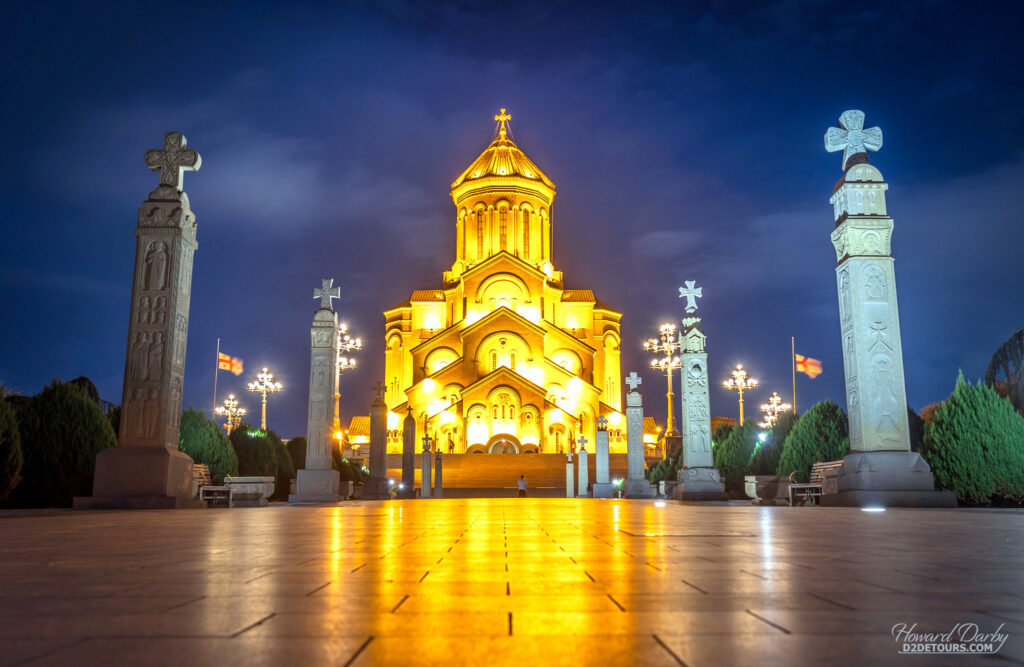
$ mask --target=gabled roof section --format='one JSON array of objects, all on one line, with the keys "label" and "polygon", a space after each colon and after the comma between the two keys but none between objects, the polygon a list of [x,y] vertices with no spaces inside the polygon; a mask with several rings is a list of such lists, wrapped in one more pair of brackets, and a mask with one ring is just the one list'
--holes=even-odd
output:
[{"label": "gabled roof section", "polygon": [[503,316],[507,316],[543,338],[546,334],[546,330],[530,321],[504,305],[496,309],[484,317],[462,330],[461,335],[463,339],[469,334]]},{"label": "gabled roof section", "polygon": [[586,343],[551,323],[546,320],[542,320],[545,327],[545,332],[550,332],[555,334],[560,338],[580,348],[589,354],[593,354],[597,351]]},{"label": "gabled roof section", "polygon": [[369,436],[370,432],[370,416],[366,415],[367,416],[353,416],[351,419],[348,430],[348,436]]},{"label": "gabled roof section", "polygon": [[510,261],[514,265],[523,269],[536,276],[542,281],[548,280],[547,276],[535,266],[526,262],[520,258],[512,254],[506,250],[502,250],[489,257],[483,261],[473,265],[464,272],[461,277],[463,280],[480,272],[488,272],[492,269],[492,265],[504,260]]},{"label": "gabled roof section", "polygon": [[464,396],[482,385],[488,382],[502,378],[509,380],[513,384],[518,383],[526,386],[542,396],[546,396],[547,393],[545,389],[528,379],[505,366],[501,366],[467,386],[460,392]]}]

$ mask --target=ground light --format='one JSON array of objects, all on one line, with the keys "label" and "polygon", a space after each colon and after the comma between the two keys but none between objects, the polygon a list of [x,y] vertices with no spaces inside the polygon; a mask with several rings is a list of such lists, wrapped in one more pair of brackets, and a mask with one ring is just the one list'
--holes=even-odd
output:
[{"label": "ground light", "polygon": [[656,501],[654,504],[655,507],[665,507],[666,505],[667,504],[663,501]]},{"label": "ground light", "polygon": [[865,507],[860,509],[862,510],[860,511],[869,512],[884,512],[887,510],[883,507]]}]

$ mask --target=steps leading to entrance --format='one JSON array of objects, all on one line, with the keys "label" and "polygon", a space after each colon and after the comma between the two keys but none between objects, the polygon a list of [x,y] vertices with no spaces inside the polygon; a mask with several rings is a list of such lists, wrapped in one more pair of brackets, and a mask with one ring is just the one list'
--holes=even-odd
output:
[{"label": "steps leading to entrance", "polygon": [[[443,454],[443,484],[444,488],[485,489],[515,489],[520,475],[525,475],[528,488],[565,488],[566,455],[560,454],[523,454],[513,455],[491,454]],[[625,478],[628,470],[627,454],[609,454],[610,479]],[[401,454],[388,454],[386,460],[387,476],[398,483],[401,479]],[[596,475],[596,454],[590,453],[589,457],[589,479],[592,484]],[[421,454],[417,453],[415,459],[416,487],[420,487]]]}]

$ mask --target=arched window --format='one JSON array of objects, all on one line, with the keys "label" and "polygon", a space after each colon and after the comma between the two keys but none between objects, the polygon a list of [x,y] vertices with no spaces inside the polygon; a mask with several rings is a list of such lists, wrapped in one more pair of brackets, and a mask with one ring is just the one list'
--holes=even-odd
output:
[{"label": "arched window", "polygon": [[499,213],[499,241],[501,250],[507,250],[507,210],[503,208]]},{"label": "arched window", "polygon": [[524,210],[522,218],[523,222],[523,256],[528,260],[530,257],[530,215],[528,210]]},{"label": "arched window", "polygon": [[516,368],[516,356],[514,351],[510,353],[510,368],[514,371]]},{"label": "arched window", "polygon": [[496,370],[497,366],[497,353],[492,351],[490,356],[491,358],[491,366],[490,370],[492,371]]},{"label": "arched window", "polygon": [[513,406],[509,406],[509,419],[511,420],[515,419],[515,407]]},{"label": "arched window", "polygon": [[484,252],[484,232],[485,226],[484,215],[485,215],[483,210],[478,210],[476,214],[477,224],[477,254],[478,258],[482,257]]},{"label": "arched window", "polygon": [[498,419],[498,414],[499,414],[497,405],[493,405],[493,419]]}]

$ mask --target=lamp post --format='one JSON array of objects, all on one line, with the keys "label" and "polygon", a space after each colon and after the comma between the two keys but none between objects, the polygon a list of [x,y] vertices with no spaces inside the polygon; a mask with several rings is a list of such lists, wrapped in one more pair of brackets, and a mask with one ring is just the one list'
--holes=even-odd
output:
[{"label": "lamp post", "polygon": [[362,350],[361,338],[353,338],[349,335],[347,324],[341,322],[338,327],[338,356],[336,364],[337,370],[339,377],[338,389],[335,396],[335,400],[334,431],[340,430],[340,380],[345,371],[356,369],[356,360],[350,356],[346,356],[349,352]]},{"label": "lamp post", "polygon": [[783,398],[773,391],[772,396],[768,399],[768,403],[763,404],[759,407],[763,415],[763,421],[758,424],[762,428],[769,429],[773,427],[777,421],[779,413],[793,409],[790,404],[783,402]]},{"label": "lamp post", "polygon": [[738,392],[739,400],[739,423],[741,427],[744,421],[743,396],[743,392],[752,390],[758,386],[758,380],[752,377],[748,377],[747,373],[739,363],[732,372],[732,377],[723,382],[723,387],[728,390],[734,390]]},{"label": "lamp post", "polygon": [[655,355],[650,364],[651,368],[663,372],[667,377],[667,418],[665,436],[676,436],[673,414],[673,386],[672,379],[674,371],[680,368],[680,357],[674,353],[680,349],[680,344],[676,334],[676,326],[669,323],[660,325],[659,338],[649,338],[643,345],[644,350],[650,352]]},{"label": "lamp post", "polygon": [[233,429],[238,427],[242,418],[246,415],[247,411],[243,408],[238,407],[239,403],[234,394],[229,394],[228,398],[224,399],[223,405],[216,408],[216,414],[225,418],[224,428],[228,437]]},{"label": "lamp post", "polygon": [[260,373],[256,375],[256,380],[248,384],[248,390],[260,394],[262,398],[261,430],[267,430],[266,419],[267,394],[281,391],[282,387],[280,382],[274,381],[273,376],[265,366]]}]

